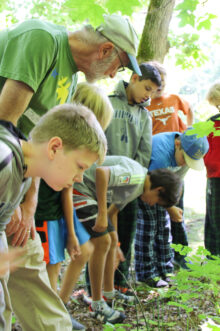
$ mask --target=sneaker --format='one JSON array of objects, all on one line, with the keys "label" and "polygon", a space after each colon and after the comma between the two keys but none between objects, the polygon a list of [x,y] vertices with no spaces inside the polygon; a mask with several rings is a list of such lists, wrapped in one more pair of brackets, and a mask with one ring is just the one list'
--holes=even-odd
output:
[{"label": "sneaker", "polygon": [[186,261],[184,257],[180,259],[174,259],[173,264],[174,264],[174,268],[175,267],[181,268],[187,270],[191,270],[187,264],[192,264],[192,262],[190,261]]},{"label": "sneaker", "polygon": [[173,282],[173,277],[176,276],[172,273],[168,273],[166,274],[162,274],[161,276],[162,280],[163,280],[169,284]]},{"label": "sneaker", "polygon": [[91,304],[90,307],[91,316],[104,323],[109,323],[114,324],[123,322],[126,316],[124,314],[109,307],[106,302],[102,299],[102,301],[97,305],[98,306],[94,309]]},{"label": "sneaker", "polygon": [[114,288],[122,293],[126,295],[131,296],[133,295],[133,291],[129,288],[118,285],[115,285]]},{"label": "sneaker", "polygon": [[64,304],[69,314],[72,324],[72,331],[81,330],[81,331],[84,330],[84,331],[86,330],[85,326],[75,320],[72,316],[69,310],[69,308],[67,304]]},{"label": "sneaker", "polygon": [[160,288],[168,286],[168,282],[167,282],[164,280],[158,277],[154,277],[156,278],[149,278],[144,281],[148,286],[155,288]]},{"label": "sneaker", "polygon": [[135,296],[130,296],[126,295],[115,289],[114,291],[114,295],[115,294],[113,298],[107,298],[103,296],[104,299],[110,307],[112,307],[114,306],[114,302],[119,303],[126,305],[131,305],[138,301],[136,300]]},{"label": "sneaker", "polygon": [[83,294],[82,299],[84,303],[88,306],[90,306],[92,302],[92,298],[85,294]]}]

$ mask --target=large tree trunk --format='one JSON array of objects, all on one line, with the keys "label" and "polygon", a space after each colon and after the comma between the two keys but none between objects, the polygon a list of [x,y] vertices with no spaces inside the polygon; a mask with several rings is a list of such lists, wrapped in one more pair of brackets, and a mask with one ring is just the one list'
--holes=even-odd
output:
[{"label": "large tree trunk", "polygon": [[144,27],[139,47],[138,54],[138,59],[139,63],[150,60],[156,60],[163,63],[165,55],[167,54],[169,49],[168,34],[169,26],[175,4],[175,0],[151,0],[149,5]]}]

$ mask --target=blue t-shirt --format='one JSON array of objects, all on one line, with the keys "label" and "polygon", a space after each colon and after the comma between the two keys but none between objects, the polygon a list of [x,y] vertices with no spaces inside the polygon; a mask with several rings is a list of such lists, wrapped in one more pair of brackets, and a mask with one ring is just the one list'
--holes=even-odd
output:
[{"label": "blue t-shirt", "polygon": [[162,168],[177,167],[177,164],[175,158],[175,141],[176,135],[180,135],[180,133],[178,132],[165,132],[154,135],[152,139],[152,151],[150,163],[149,167],[149,171]]}]

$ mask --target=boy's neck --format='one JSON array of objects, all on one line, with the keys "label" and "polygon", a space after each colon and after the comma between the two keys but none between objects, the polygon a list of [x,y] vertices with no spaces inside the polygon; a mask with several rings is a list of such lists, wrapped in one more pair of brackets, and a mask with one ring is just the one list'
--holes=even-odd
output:
[{"label": "boy's neck", "polygon": [[134,103],[134,101],[131,94],[131,87],[129,83],[128,85],[125,89],[127,97],[128,103],[128,104],[133,105]]},{"label": "boy's neck", "polygon": [[144,187],[144,192],[147,190],[149,190],[151,186],[150,175],[147,174],[145,178]]},{"label": "boy's neck", "polygon": [[33,144],[29,141],[20,140],[22,150],[24,158],[24,176],[25,178],[30,177],[36,177],[40,175],[37,173],[38,165],[39,160],[42,160],[42,157],[39,157],[38,149],[33,149]]}]

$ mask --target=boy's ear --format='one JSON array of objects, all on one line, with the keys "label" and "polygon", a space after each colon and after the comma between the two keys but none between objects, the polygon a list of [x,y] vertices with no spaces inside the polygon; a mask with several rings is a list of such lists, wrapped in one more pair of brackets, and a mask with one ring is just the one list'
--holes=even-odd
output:
[{"label": "boy's ear", "polygon": [[154,189],[158,192],[163,191],[164,191],[164,187],[163,186],[159,186]]},{"label": "boy's ear", "polygon": [[62,149],[63,147],[63,143],[61,138],[59,137],[53,137],[49,140],[48,145],[48,155],[51,160],[53,160],[57,151]]},{"label": "boy's ear", "polygon": [[111,54],[114,48],[114,44],[110,42],[106,42],[104,43],[99,46],[98,53],[98,59],[101,60],[109,57]]},{"label": "boy's ear", "polygon": [[138,74],[134,73],[135,74],[132,74],[131,78],[131,82],[134,83],[139,81],[139,77]]}]

